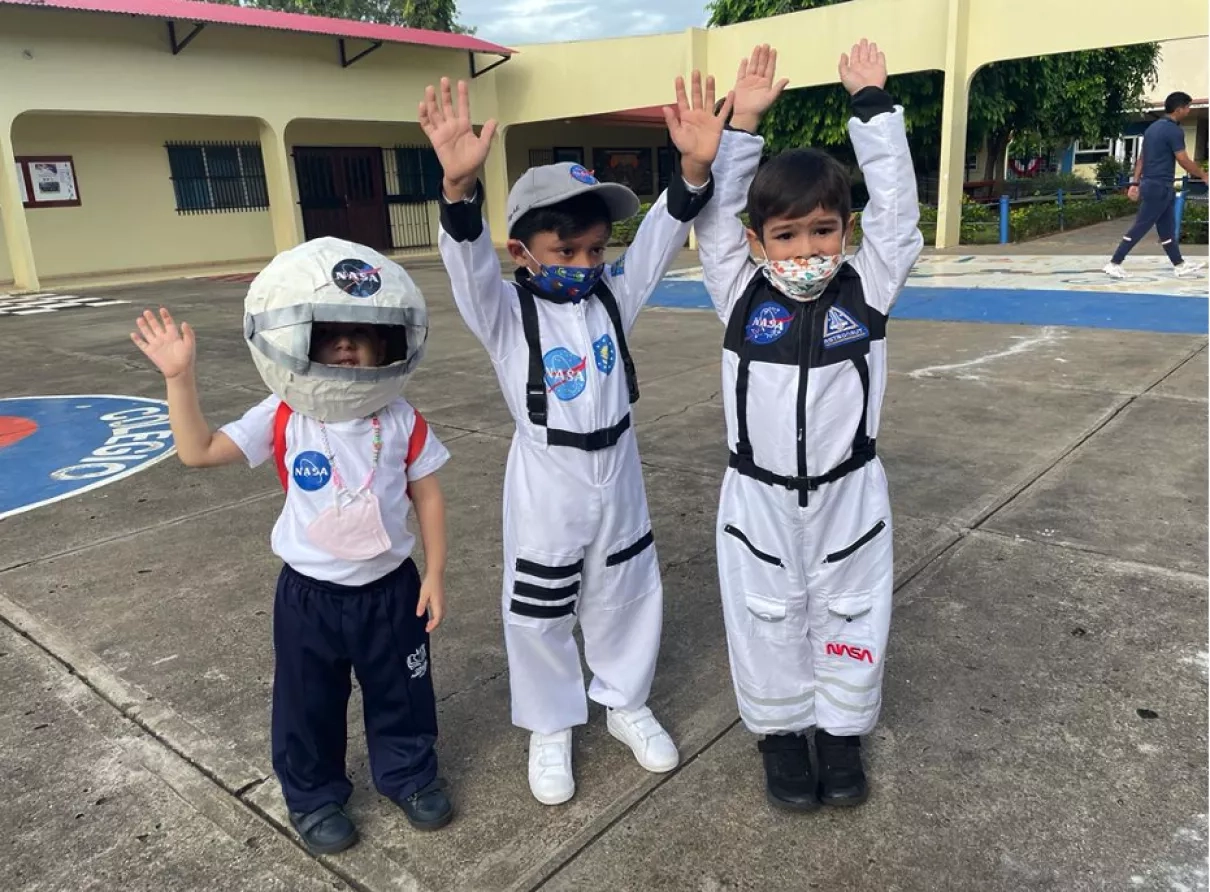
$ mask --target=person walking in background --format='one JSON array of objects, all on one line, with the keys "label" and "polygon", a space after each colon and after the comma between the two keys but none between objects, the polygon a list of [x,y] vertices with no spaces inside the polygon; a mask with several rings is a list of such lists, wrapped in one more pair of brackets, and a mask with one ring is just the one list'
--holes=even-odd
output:
[{"label": "person walking in background", "polygon": [[1179,235],[1176,230],[1175,201],[1172,185],[1174,165],[1178,164],[1192,175],[1210,185],[1210,177],[1186,153],[1184,132],[1180,124],[1190,112],[1192,100],[1188,94],[1179,91],[1171,94],[1165,100],[1165,115],[1147,128],[1144,135],[1142,149],[1136,161],[1133,179],[1128,192],[1129,197],[1140,204],[1134,223],[1123,238],[1104,272],[1112,278],[1125,279],[1127,275],[1121,264],[1140,239],[1154,227],[1166,254],[1174,265],[1176,277],[1184,277],[1197,273],[1205,265],[1184,261],[1179,250]]}]

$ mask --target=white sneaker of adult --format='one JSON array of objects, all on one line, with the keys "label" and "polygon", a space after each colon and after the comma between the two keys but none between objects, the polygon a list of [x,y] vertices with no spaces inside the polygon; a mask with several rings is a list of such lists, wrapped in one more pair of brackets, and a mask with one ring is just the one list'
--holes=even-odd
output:
[{"label": "white sneaker of adult", "polygon": [[1117,279],[1123,279],[1127,278],[1127,274],[1120,264],[1116,264],[1111,262],[1104,267],[1103,270],[1109,277]]},{"label": "white sneaker of adult", "polygon": [[607,727],[611,735],[630,747],[640,765],[647,770],[656,773],[669,772],[679,764],[679,753],[671,738],[655,718],[647,705],[638,709],[630,711],[611,709],[607,710]]},{"label": "white sneaker of adult", "polygon": [[550,734],[532,733],[530,742],[528,775],[532,794],[541,803],[547,805],[557,805],[570,800],[576,791],[572,769],[572,732],[570,728]]},{"label": "white sneaker of adult", "polygon": [[1182,263],[1174,267],[1174,273],[1176,277],[1183,278],[1195,275],[1204,269],[1204,264],[1195,262],[1183,261]]}]

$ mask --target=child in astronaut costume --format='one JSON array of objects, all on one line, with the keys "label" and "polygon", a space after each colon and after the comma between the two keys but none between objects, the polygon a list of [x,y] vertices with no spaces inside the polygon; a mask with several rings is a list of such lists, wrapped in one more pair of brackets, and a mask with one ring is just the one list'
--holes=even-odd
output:
[{"label": "child in astronaut costume", "polygon": [[582,166],[564,163],[529,169],[515,184],[508,198],[509,250],[518,267],[515,283],[502,282],[500,263],[482,215],[482,187],[476,182],[496,126],[489,120],[477,137],[471,127],[466,85],[459,82],[456,107],[448,80],[427,89],[419,119],[443,166],[442,230],[439,245],[460,314],[488,351],[516,426],[505,473],[503,610],[514,724],[531,731],[528,780],[536,800],[552,806],[574,796],[571,750],[572,727],[588,721],[579,653],[572,632],[578,616],[593,677],[587,696],[607,708],[607,726],[647,770],[664,773],[678,765],[677,748],[646,705],[657,660],[662,622],[662,590],[630,408],[639,394],[626,339],[641,309],[687,239],[691,221],[711,196],[710,169],[726,118],[713,115],[713,81],[703,95],[701,77],[694,73],[692,105],[679,78],[677,108],[664,110],[682,167],[644,219],[625,257],[606,269],[603,256],[613,222],[635,215],[639,199],[623,185],[599,182]]},{"label": "child in astronaut costume", "polygon": [[[251,284],[245,304],[244,333],[256,365],[273,395],[221,430],[212,432],[200,409],[194,374],[194,334],[186,323],[178,328],[167,310],[143,313],[133,340],[166,377],[171,424],[179,457],[190,467],[273,461],[287,498],[272,533],[272,549],[283,561],[274,606],[273,762],[294,826],[309,851],[333,854],[357,842],[357,830],[343,810],[352,790],[345,771],[346,719],[351,667],[361,684],[371,768],[377,790],[398,804],[417,829],[438,829],[452,818],[452,807],[437,772],[435,702],[429,662],[429,635],[444,615],[443,573],[446,556],[443,498],[435,473],[448,459],[448,452],[401,394],[404,381],[423,355],[428,326],[424,299],[403,268],[364,246],[325,237],[279,254]],[[405,521],[414,507],[427,556],[423,582],[410,555],[416,542]]]},{"label": "child in astronaut costume", "polygon": [[[725,329],[723,358],[723,392],[730,460],[721,491],[717,531],[718,564],[731,667],[741,718],[761,739],[768,797],[777,806],[807,811],[821,804],[857,805],[868,795],[859,742],[878,720],[893,584],[891,521],[887,481],[874,449],[887,374],[885,340],[886,318],[922,246],[914,174],[901,110],[884,91],[885,57],[864,40],[840,59],[840,79],[853,97],[849,134],[870,195],[862,217],[862,248],[846,263],[844,241],[851,230],[849,180],[841,165],[821,152],[793,149],[760,164],[763,142],[753,131],[787,82],[774,82],[776,54],[764,45],[740,65],[732,120],[715,164],[717,196],[698,218],[697,231],[705,285]],[[816,727],[817,777],[804,733]],[[750,218],[747,233],[738,216],[746,208]]]}]

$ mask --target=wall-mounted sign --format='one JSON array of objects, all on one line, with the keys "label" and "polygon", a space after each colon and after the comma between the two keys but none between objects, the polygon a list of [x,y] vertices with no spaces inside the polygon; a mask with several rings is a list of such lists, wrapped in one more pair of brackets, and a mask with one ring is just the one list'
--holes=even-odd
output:
[{"label": "wall-mounted sign", "polygon": [[81,205],[72,157],[68,156],[18,156],[16,159],[23,203],[26,208],[72,207]]},{"label": "wall-mounted sign", "polygon": [[650,196],[654,194],[654,179],[652,165],[653,149],[608,149],[596,148],[593,153],[594,167],[594,174],[600,181],[620,183],[627,186],[639,196]]}]

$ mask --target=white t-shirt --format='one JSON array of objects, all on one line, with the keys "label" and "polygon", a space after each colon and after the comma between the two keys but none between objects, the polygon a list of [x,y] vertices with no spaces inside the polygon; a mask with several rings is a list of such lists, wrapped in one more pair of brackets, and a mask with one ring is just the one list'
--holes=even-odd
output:
[{"label": "white t-shirt", "polygon": [[[382,451],[371,489],[379,501],[383,523],[392,544],[389,550],[368,561],[348,561],[334,557],[311,544],[306,528],[322,512],[333,505],[335,488],[329,460],[325,454],[320,421],[292,412],[286,428],[285,467],[289,481],[284,507],[273,529],[270,547],[282,560],[304,576],[354,587],[374,582],[394,570],[410,556],[416,540],[406,525],[411,503],[406,492],[407,483],[434,473],[449,459],[449,452],[430,428],[416,462],[405,469],[409,441],[417,412],[404,399],[396,399],[378,413],[381,429]],[[326,424],[328,441],[346,489],[353,492],[363,484],[373,464],[373,430],[369,417],[352,421]],[[280,398],[271,395],[239,419],[220,428],[243,452],[251,468],[273,459],[273,429]]]}]

